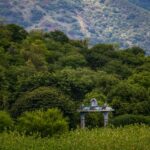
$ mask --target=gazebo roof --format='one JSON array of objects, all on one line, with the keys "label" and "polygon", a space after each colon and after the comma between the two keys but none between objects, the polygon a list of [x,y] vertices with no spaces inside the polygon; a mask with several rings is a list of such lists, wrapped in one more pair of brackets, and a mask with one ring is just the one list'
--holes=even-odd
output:
[{"label": "gazebo roof", "polygon": [[77,111],[80,112],[110,112],[115,110],[113,109],[112,108],[107,106],[108,107],[103,108],[103,107],[96,106],[98,107],[85,107],[87,106],[81,108]]}]

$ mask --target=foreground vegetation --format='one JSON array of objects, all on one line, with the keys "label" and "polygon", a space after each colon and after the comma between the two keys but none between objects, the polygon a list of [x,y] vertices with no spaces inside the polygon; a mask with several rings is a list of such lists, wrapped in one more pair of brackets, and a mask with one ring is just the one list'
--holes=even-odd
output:
[{"label": "foreground vegetation", "polygon": [[18,134],[13,132],[11,133],[1,133],[0,136],[0,149],[5,150],[58,150],[111,150],[149,150],[150,144],[150,127],[146,126],[140,126],[137,125],[133,126],[127,126],[123,128],[105,128],[89,130],[80,130],[72,131],[69,133],[65,134],[60,137],[46,138],[37,138],[29,136],[21,135]]}]

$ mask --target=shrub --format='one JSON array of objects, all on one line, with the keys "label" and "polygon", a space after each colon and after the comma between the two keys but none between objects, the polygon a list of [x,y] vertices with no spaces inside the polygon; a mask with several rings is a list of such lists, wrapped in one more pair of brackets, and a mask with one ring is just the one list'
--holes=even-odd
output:
[{"label": "shrub", "polygon": [[13,124],[13,120],[12,119],[8,113],[4,111],[0,111],[0,132],[4,131],[5,129],[9,129]]},{"label": "shrub", "polygon": [[43,137],[47,136],[51,136],[55,134],[61,134],[67,131],[68,129],[68,124],[66,118],[63,118],[63,116],[61,112],[58,109],[54,108],[52,109],[48,109],[47,111],[39,110],[34,111],[30,112],[26,112],[19,117],[18,120],[18,124],[17,128],[20,132],[24,132],[29,135],[34,133],[38,134]]},{"label": "shrub", "polygon": [[132,124],[145,124],[150,125],[150,117],[148,116],[137,115],[125,114],[126,115],[121,115],[114,118],[111,122],[114,126],[122,126]]},{"label": "shrub", "polygon": [[104,118],[103,120],[103,114],[101,113],[88,113],[86,116],[86,127],[90,129],[98,127],[103,127],[104,125],[104,120],[103,122]]}]

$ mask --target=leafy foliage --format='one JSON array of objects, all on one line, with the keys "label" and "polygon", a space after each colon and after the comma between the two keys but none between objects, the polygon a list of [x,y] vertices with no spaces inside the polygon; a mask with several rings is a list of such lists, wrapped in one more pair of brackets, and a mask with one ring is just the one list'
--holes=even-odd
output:
[{"label": "leafy foliage", "polygon": [[30,91],[25,93],[18,98],[12,107],[12,113],[16,116],[20,115],[22,112],[29,111],[41,108],[46,109],[56,107],[61,109],[64,113],[67,113],[68,111],[72,111],[71,109],[75,108],[74,107],[73,103],[68,96],[66,96],[59,90],[53,87],[40,87],[36,89],[30,92]]},{"label": "leafy foliage", "polygon": [[5,111],[0,111],[0,132],[2,132],[3,131],[11,128],[13,124],[13,121],[9,114]]},{"label": "leafy foliage", "polygon": [[[69,128],[75,128],[79,123],[79,114],[77,114],[77,110],[82,103],[89,105],[90,98],[97,98],[99,105],[102,105],[106,100],[116,111],[111,115],[116,117],[120,115],[128,114],[143,115],[149,116],[150,114],[150,65],[150,56],[146,56],[144,50],[138,47],[134,47],[122,50],[114,44],[98,44],[92,47],[88,47],[88,40],[71,40],[62,31],[45,32],[40,30],[36,30],[29,32],[26,31],[21,27],[12,24],[8,25],[2,24],[0,30],[0,83],[0,109],[9,111],[12,116],[16,119],[16,117],[27,111],[33,111],[37,109],[41,109],[46,110],[50,108],[59,108],[69,120]],[[97,115],[88,116],[89,125],[92,127],[97,126],[101,126],[102,123]],[[93,123],[92,120],[96,120]]]},{"label": "leafy foliage", "polygon": [[139,115],[134,115],[124,114],[126,115],[122,115],[114,118],[111,123],[115,126],[123,126],[131,124],[145,124],[150,125],[150,117]]},{"label": "leafy foliage", "polygon": [[65,118],[63,118],[62,113],[57,109],[48,109],[47,111],[37,110],[33,112],[26,112],[23,114],[18,118],[18,130],[26,133],[27,134],[37,133],[41,135],[40,136],[44,137],[47,136],[51,136],[55,134],[59,134],[59,135],[67,131],[68,129],[68,124]]},{"label": "leafy foliage", "polygon": [[49,33],[45,34],[45,37],[50,38],[58,42],[65,43],[66,43],[70,40],[69,39],[63,32],[57,30],[52,32],[51,32],[48,34]]}]

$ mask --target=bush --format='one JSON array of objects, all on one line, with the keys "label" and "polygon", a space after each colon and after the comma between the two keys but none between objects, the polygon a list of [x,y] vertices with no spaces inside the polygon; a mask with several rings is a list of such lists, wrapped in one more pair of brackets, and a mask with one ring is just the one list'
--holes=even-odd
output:
[{"label": "bush", "polygon": [[13,125],[13,121],[8,113],[4,111],[0,111],[0,132],[4,131],[4,130],[8,129]]},{"label": "bush", "polygon": [[111,122],[114,126],[122,126],[132,124],[145,124],[150,125],[150,117],[148,116],[137,115],[125,114],[126,115],[121,115],[114,118]]},{"label": "bush", "polygon": [[51,109],[46,110],[48,111],[38,110],[30,112],[26,112],[19,117],[18,120],[18,124],[17,128],[20,132],[24,132],[29,135],[34,134],[32,133],[38,134],[43,137],[47,136],[51,136],[55,134],[61,134],[67,131],[68,129],[68,124],[66,118],[63,118],[63,116],[61,112],[57,109],[53,109],[55,108]]},{"label": "bush", "polygon": [[98,127],[103,127],[104,126],[104,122],[103,115],[102,113],[88,113],[86,116],[86,127],[90,129]]}]

